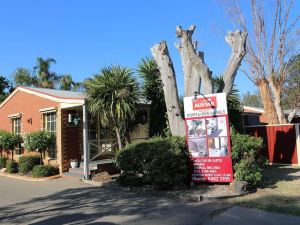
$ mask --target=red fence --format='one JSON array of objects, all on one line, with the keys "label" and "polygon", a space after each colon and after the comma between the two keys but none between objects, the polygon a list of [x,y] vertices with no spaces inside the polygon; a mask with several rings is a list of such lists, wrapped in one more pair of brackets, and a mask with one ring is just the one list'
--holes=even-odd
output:
[{"label": "red fence", "polygon": [[[298,164],[297,147],[297,139],[296,132],[299,136],[299,124],[291,124],[287,125],[276,125],[250,126],[246,127],[246,132],[251,135],[258,137],[262,137],[264,141],[264,148],[262,154],[266,156],[271,163],[294,164]],[[295,127],[298,126],[298,128]]]}]

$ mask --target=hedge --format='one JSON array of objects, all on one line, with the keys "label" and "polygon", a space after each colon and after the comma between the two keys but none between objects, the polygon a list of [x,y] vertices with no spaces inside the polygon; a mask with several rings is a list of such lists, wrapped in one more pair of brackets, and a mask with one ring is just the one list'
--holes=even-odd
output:
[{"label": "hedge", "polygon": [[10,160],[7,162],[6,168],[6,172],[9,173],[18,173],[18,163],[14,161]]},{"label": "hedge", "polygon": [[6,168],[6,164],[8,159],[7,158],[7,157],[0,156],[0,169],[5,168]]},{"label": "hedge", "polygon": [[59,174],[59,169],[56,167],[55,167],[48,165],[38,165],[34,167],[31,174],[33,175],[31,176],[35,178],[46,177],[53,176]]},{"label": "hedge", "polygon": [[32,170],[35,166],[40,164],[40,157],[36,156],[21,156],[19,159],[19,173],[26,174],[32,171]]},{"label": "hedge", "polygon": [[129,145],[117,153],[116,160],[117,166],[123,171],[118,180],[121,185],[132,185],[137,186],[145,184],[149,184],[158,189],[170,189],[178,185],[188,183],[188,176],[189,172],[188,167],[188,153],[185,139],[180,137],[174,137],[162,138],[158,137],[142,143],[134,144]]}]

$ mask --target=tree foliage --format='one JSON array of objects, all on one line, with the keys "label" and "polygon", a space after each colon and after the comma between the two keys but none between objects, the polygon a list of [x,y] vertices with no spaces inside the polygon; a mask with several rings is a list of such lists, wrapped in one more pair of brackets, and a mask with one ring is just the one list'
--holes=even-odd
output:
[{"label": "tree foliage", "polygon": [[149,137],[156,136],[164,135],[164,131],[167,126],[166,107],[160,74],[159,70],[156,63],[153,59],[145,58],[147,59],[142,59],[138,66],[138,70],[139,76],[143,78],[143,94],[147,100],[151,102],[150,115],[150,122],[151,120],[149,131]]},{"label": "tree foliage", "polygon": [[284,85],[283,99],[283,103],[286,109],[295,109],[300,110],[300,54],[299,54],[287,65],[288,67],[288,74],[287,79]]},{"label": "tree foliage", "polygon": [[246,92],[248,93],[242,95],[242,102],[244,106],[262,107],[263,107],[262,100],[261,102],[261,97],[260,95],[256,93],[252,93],[252,95],[250,92]]},{"label": "tree foliage", "polygon": [[81,88],[82,87],[82,83],[78,82],[75,82],[72,77],[71,74],[65,74],[61,76],[59,80],[59,85],[61,90],[64,90],[75,91]]},{"label": "tree foliage", "polygon": [[20,67],[15,70],[15,71],[12,75],[13,82],[15,86],[37,86],[38,82],[38,80],[36,76],[33,76],[29,70],[25,68]]},{"label": "tree foliage", "polygon": [[[44,131],[35,131],[37,132],[32,132],[25,135],[25,137],[24,141],[26,149],[30,151],[39,151],[41,155],[40,160],[42,160],[42,153],[47,150],[50,144],[54,143],[55,139],[55,135],[52,133]],[[42,162],[39,163],[42,164]]]},{"label": "tree foliage", "polygon": [[96,117],[100,118],[101,124],[105,127],[110,127],[114,129],[118,138],[119,149],[122,149],[122,143],[120,134],[120,130],[125,126],[127,121],[134,120],[137,110],[137,104],[139,100],[139,94],[140,94],[136,80],[133,76],[133,72],[128,68],[120,66],[111,66],[102,69],[99,74],[94,75],[94,77],[86,80],[84,85],[88,96],[88,110]]},{"label": "tree foliage", "polygon": [[0,103],[7,97],[10,92],[12,92],[13,88],[9,81],[8,80],[8,79],[3,76],[0,75]]}]

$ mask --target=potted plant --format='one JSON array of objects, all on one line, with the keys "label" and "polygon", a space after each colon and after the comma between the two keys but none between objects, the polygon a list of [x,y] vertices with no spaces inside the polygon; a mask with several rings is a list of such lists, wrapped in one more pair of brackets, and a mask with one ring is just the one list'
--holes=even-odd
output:
[{"label": "potted plant", "polygon": [[78,160],[76,159],[70,159],[70,162],[71,168],[77,168],[78,166]]}]

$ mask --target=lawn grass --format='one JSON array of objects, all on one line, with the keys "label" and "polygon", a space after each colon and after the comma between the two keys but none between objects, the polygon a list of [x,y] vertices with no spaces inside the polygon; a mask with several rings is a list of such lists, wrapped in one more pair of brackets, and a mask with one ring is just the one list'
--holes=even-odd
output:
[{"label": "lawn grass", "polygon": [[256,208],[269,211],[294,215],[300,216],[300,167],[280,166],[270,166],[265,169],[263,181],[259,187],[257,188],[256,192],[241,197],[237,197],[229,200],[230,203],[241,206],[246,207]]}]

